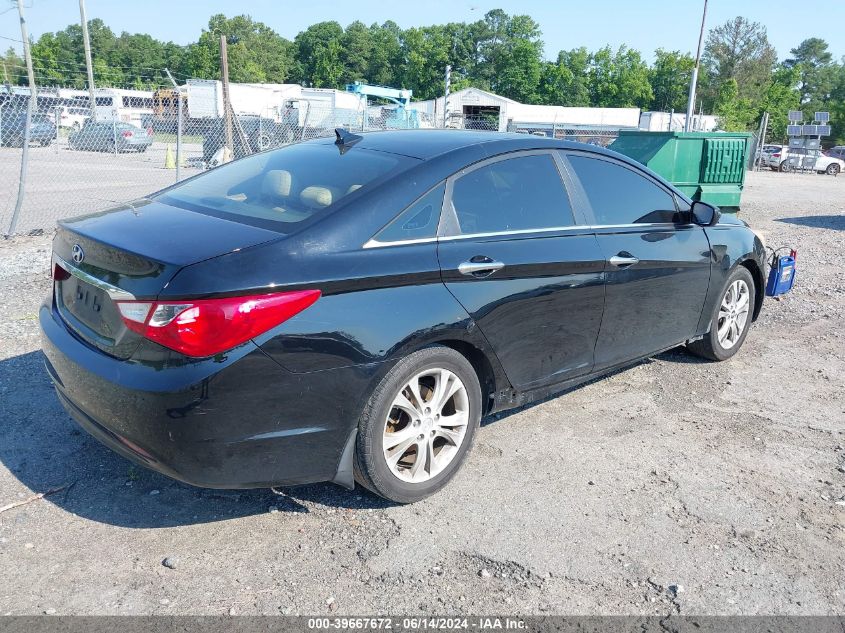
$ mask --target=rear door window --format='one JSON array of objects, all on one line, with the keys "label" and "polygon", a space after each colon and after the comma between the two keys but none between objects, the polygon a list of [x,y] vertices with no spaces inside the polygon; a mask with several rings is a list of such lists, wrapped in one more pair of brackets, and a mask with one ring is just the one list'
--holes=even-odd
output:
[{"label": "rear door window", "polygon": [[597,225],[622,225],[648,223],[675,223],[681,221],[681,217],[676,208],[673,196],[651,180],[622,165],[598,158],[593,158],[572,154],[567,157],[587,196]]},{"label": "rear door window", "polygon": [[454,183],[451,198],[460,234],[468,234],[539,230],[574,225],[574,220],[571,205],[553,157],[549,154],[534,154],[496,161],[473,170],[458,178]]}]

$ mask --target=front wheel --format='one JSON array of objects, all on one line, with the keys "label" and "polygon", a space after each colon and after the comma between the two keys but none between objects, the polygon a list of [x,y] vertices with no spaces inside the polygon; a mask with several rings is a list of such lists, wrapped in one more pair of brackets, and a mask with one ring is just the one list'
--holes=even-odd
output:
[{"label": "front wheel", "polygon": [[840,171],[840,166],[837,164],[833,163],[828,166],[825,171],[828,175],[832,175],[836,176]]},{"label": "front wheel", "polygon": [[471,364],[454,349],[438,346],[417,351],[402,359],[381,381],[373,392],[360,418],[356,449],[355,474],[358,482],[373,492],[389,500],[401,503],[416,502],[438,491],[454,476],[466,458],[481,417],[481,391],[476,373]]},{"label": "front wheel", "polygon": [[690,343],[687,348],[696,355],[715,361],[727,360],[737,353],[744,342],[750,327],[755,301],[755,286],[750,272],[744,266],[738,266],[730,275],[722,291],[721,299],[714,309],[709,332],[700,340]]}]

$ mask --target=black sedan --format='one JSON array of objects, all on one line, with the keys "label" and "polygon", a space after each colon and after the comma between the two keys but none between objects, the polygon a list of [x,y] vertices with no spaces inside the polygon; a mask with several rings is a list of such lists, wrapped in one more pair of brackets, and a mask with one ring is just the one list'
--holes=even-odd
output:
[{"label": "black sedan", "polygon": [[39,312],[47,368],[63,405],[86,430],[123,455],[177,479],[205,487],[240,488],[332,481],[351,488],[355,481],[391,500],[411,503],[440,489],[463,463],[483,415],[524,404],[680,344],[706,359],[725,360],[737,353],[762,306],[765,268],[763,244],[745,223],[704,203],[693,203],[652,172],[622,156],[597,147],[531,136],[478,132],[418,130],[353,135],[348,132],[244,158],[181,183],[129,206],[61,223],[54,241],[54,292]]}]

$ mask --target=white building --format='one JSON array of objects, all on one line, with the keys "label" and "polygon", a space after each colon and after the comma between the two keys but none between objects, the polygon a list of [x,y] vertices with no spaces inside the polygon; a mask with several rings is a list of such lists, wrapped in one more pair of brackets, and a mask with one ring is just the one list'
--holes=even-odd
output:
[{"label": "white building", "polygon": [[[612,132],[621,129],[638,129],[641,111],[637,108],[596,108],[522,104],[514,100],[477,88],[468,88],[451,94],[448,100],[448,126],[536,133],[547,135],[566,135],[568,130],[605,129]],[[441,122],[444,116],[444,97],[431,100],[413,102],[407,107],[423,112]]]},{"label": "white building", "polygon": [[[683,131],[685,125],[686,115],[683,113],[655,112],[642,112],[640,116],[639,129],[650,131]],[[692,119],[691,131],[702,132],[708,132],[716,130],[718,126],[718,121],[716,116],[710,115],[693,114]]]}]

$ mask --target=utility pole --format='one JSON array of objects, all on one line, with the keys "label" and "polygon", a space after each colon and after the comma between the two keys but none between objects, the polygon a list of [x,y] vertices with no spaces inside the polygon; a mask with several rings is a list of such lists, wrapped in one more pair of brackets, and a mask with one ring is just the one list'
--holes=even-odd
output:
[{"label": "utility pole", "polygon": [[180,182],[181,176],[182,150],[183,118],[183,101],[181,89],[173,77],[169,69],[165,68],[165,72],[173,85],[178,100],[177,105],[177,128],[176,151],[176,182]]},{"label": "utility pole", "polygon": [[443,119],[443,127],[447,127],[449,111],[448,104],[451,88],[451,65],[447,65],[445,69],[444,84],[444,96]]},{"label": "utility pole", "polygon": [[92,121],[96,120],[96,102],[94,93],[95,89],[92,64],[92,59],[87,19],[85,5],[85,0],[79,0],[80,16],[85,56],[86,60],[88,84],[90,100],[91,118]]},{"label": "utility pole", "polygon": [[21,33],[28,75],[30,95],[29,103],[26,114],[22,152],[17,200],[8,231],[8,235],[14,235],[15,229],[23,202],[28,165],[29,143],[30,139],[32,115],[37,106],[36,88],[29,38],[24,13],[23,0],[17,0],[17,6],[19,14]]},{"label": "utility pole", "polygon": [[230,102],[228,62],[227,51],[227,41],[225,35],[220,35],[220,61],[222,85],[223,97],[225,133],[225,146],[228,150],[229,154],[229,160],[234,156],[233,137],[233,130],[231,114],[232,110]]},{"label": "utility pole", "polygon": [[699,71],[702,46],[707,10],[707,0],[704,0],[704,5],[701,24],[695,63],[690,84],[688,102],[684,130],[685,132],[689,132],[691,127],[691,122],[694,112],[695,107],[697,82]]}]

